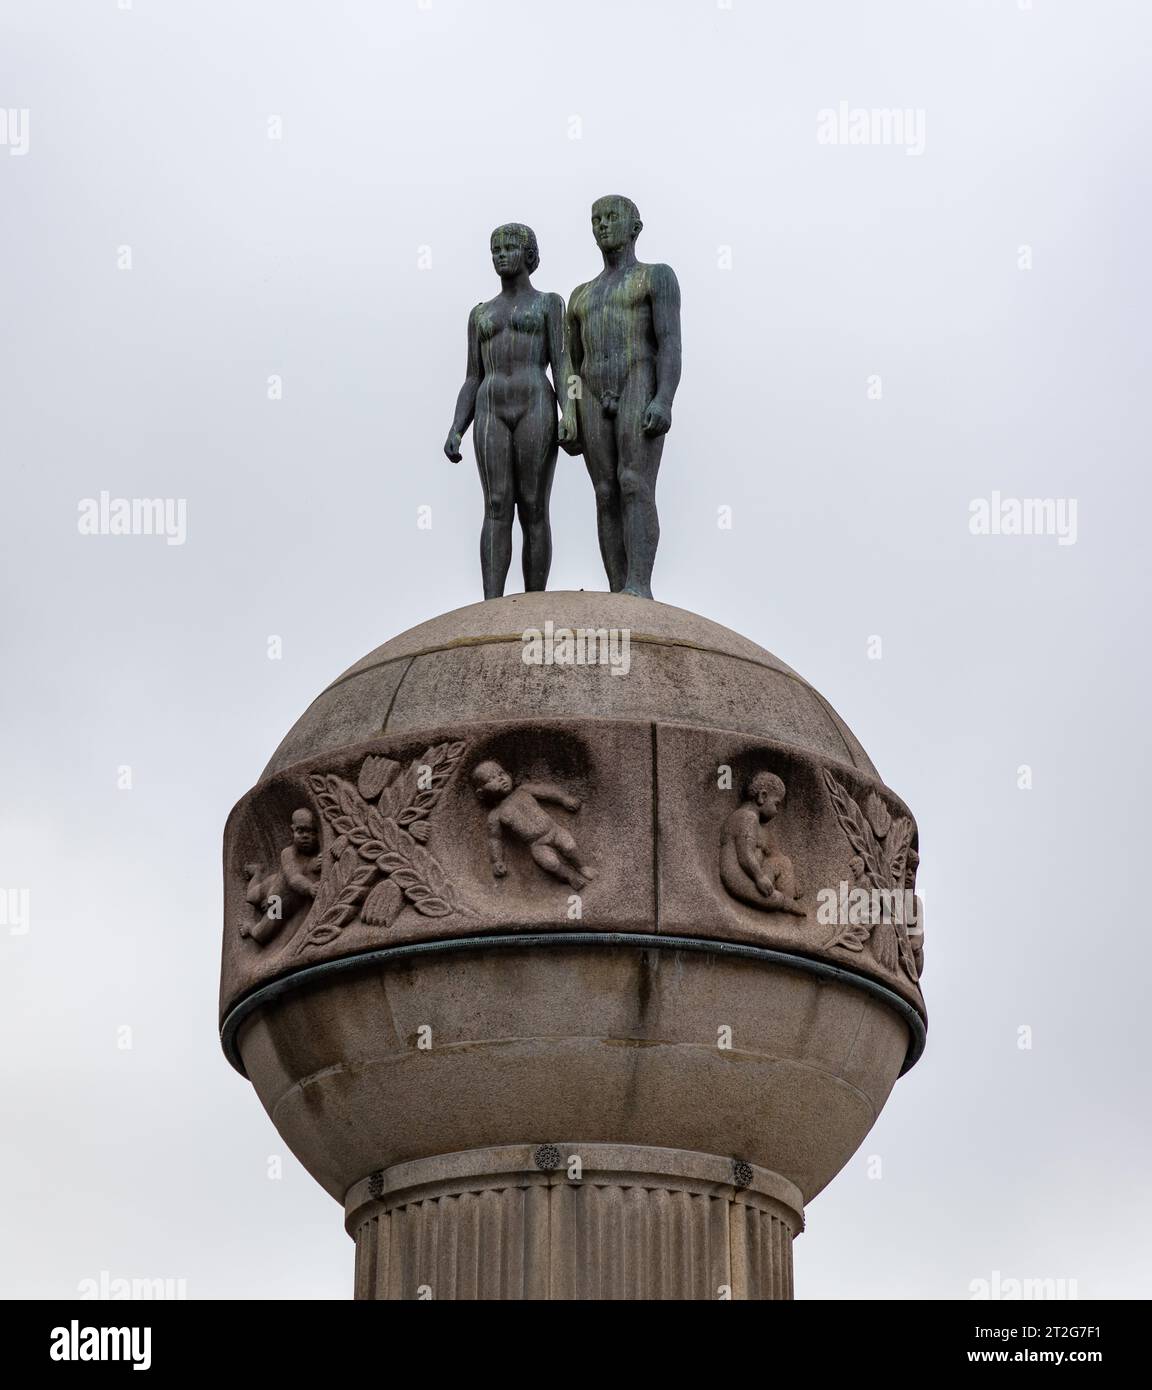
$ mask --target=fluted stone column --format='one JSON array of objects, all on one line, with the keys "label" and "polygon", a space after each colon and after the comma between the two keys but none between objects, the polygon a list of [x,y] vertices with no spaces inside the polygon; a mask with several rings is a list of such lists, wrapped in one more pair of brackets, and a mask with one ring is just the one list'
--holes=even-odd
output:
[{"label": "fluted stone column", "polygon": [[746,1163],[694,1152],[641,1146],[565,1143],[492,1147],[396,1165],[353,1185],[346,1202],[346,1225],[356,1244],[355,1294],[358,1299],[617,1300],[763,1300],[792,1298],[792,1241],[803,1225],[800,1192],[783,1177]]}]

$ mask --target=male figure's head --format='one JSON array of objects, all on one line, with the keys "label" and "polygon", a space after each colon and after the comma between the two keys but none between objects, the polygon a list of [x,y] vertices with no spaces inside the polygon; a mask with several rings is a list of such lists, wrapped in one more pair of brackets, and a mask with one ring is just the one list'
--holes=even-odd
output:
[{"label": "male figure's head", "polygon": [[643,225],[635,202],[621,195],[607,195],[596,200],[592,207],[592,228],[594,237],[601,250],[605,252],[619,251],[637,239]]},{"label": "male figure's head", "polygon": [[313,855],[317,852],[318,840],[315,819],[312,810],[302,808],[292,812],[291,827],[294,848],[302,854]]},{"label": "male figure's head", "polygon": [[761,772],[754,775],[748,783],[747,796],[756,805],[761,821],[769,821],[777,814],[785,796],[785,787],[783,781],[773,773]]},{"label": "male figure's head", "polygon": [[496,228],[491,235],[490,246],[494,268],[501,279],[513,278],[522,271],[530,275],[538,268],[540,258],[536,236],[532,229],[525,224],[509,223]]},{"label": "male figure's head", "polygon": [[472,783],[478,797],[482,800],[495,800],[507,795],[513,788],[512,779],[500,764],[492,759],[480,763],[473,770],[471,776]]}]

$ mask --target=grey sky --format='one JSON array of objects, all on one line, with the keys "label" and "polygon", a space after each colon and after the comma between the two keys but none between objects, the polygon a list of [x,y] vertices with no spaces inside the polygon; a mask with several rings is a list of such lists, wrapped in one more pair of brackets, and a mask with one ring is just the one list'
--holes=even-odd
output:
[{"label": "grey sky", "polygon": [[[661,476],[656,596],[729,625],[777,653],[831,699],[920,822],[930,1043],[853,1162],[811,1208],[796,1257],[799,1296],[965,1297],[978,1277],[1074,1277],[1082,1297],[1149,1296],[1149,1111],[1143,947],[1148,849],[1147,623],[1149,202],[1147,174],[1152,16],[1140,2],[778,4],[697,0],[569,5],[487,0],[344,4],[4,0],[0,108],[28,114],[26,154],[0,144],[5,498],[2,889],[30,893],[29,931],[1,927],[0,1294],[68,1297],[90,1276],[186,1278],[189,1296],[349,1296],[353,1253],[337,1206],[300,1170],[215,1042],[222,824],[295,717],[335,674],[393,633],[478,597],[479,489],[470,442],[455,468],[440,453],[463,372],[467,310],[497,289],[486,246],[498,222],[528,221],[541,243],[536,286],[565,294],[599,268],[587,210],[606,191],[631,195],[645,220],[638,254],[674,265],[683,291],[684,373]],[[553,499],[554,588],[603,588],[584,463],[561,456]],[[100,495],[187,499],[187,540],[79,534],[78,503]],[[993,495],[1077,499],[1077,539],[971,535],[969,503]],[[840,106],[922,112],[923,147],[821,144],[820,112]]]}]

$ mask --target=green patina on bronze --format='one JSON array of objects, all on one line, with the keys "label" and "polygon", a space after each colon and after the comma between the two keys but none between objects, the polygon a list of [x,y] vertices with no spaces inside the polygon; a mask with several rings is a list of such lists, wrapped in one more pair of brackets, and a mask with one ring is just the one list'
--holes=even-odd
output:
[{"label": "green patina on bronze", "polygon": [[576,448],[583,452],[595,492],[600,550],[611,590],[652,598],[651,575],[660,534],[654,491],[666,434],[672,425],[672,405],[681,374],[680,295],[677,277],[668,265],[639,263],[634,247],[643,225],[636,204],[622,195],[607,195],[592,204],[592,230],[603,259],[602,273],[572,292],[567,320],[567,347],[572,368],[580,384],[577,405],[579,428]]},{"label": "green patina on bronze", "polygon": [[563,297],[535,290],[530,278],[540,262],[536,234],[524,223],[509,223],[495,229],[491,238],[492,262],[503,284],[497,297],[472,309],[467,326],[467,372],[443,452],[452,462],[459,462],[462,435],[475,419],[473,436],[485,504],[481,541],[481,564],[485,599],[502,597],[511,558],[513,517],[519,516],[523,537],[522,556],[525,591],[545,589],[551,562],[551,538],[548,509],[557,456],[557,394],[553,384],[565,380]]},{"label": "green patina on bronze", "polygon": [[[562,297],[533,289],[530,279],[540,260],[535,233],[524,223],[508,223],[494,230],[491,241],[493,264],[503,284],[499,296],[477,306],[469,317],[467,373],[443,452],[458,463],[462,435],[475,419],[474,441],[485,501],[480,558],[485,599],[501,597],[510,563],[513,516],[520,516],[525,591],[545,589],[552,555],[548,508],[558,446],[573,455],[583,454],[594,489],[599,547],[611,590],[651,598],[651,576],[660,535],[654,490],[681,370],[680,293],[676,276],[668,265],[639,263],[634,247],[643,225],[634,201],[610,194],[592,204],[592,230],[604,261],[600,274],[575,289],[566,315]],[[557,396],[563,405],[557,428]]]}]

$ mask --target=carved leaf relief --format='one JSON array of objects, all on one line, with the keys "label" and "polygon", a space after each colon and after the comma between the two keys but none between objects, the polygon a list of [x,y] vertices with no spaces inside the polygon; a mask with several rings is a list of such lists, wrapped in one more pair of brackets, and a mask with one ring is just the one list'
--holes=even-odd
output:
[{"label": "carved leaf relief", "polygon": [[867,891],[869,907],[861,921],[853,914],[838,926],[837,933],[825,948],[839,947],[857,953],[869,948],[878,966],[894,973],[900,967],[912,982],[918,981],[922,965],[922,914],[913,890],[918,857],[912,846],[914,827],[910,817],[892,814],[877,792],[869,792],[863,811],[844,786],[826,769],[823,776],[840,826],[853,852],[849,867],[857,887]]},{"label": "carved leaf relief", "polygon": [[449,877],[427,845],[430,836],[429,817],[463,753],[464,741],[435,744],[406,766],[384,756],[370,755],[362,762],[355,783],[335,774],[312,774],[307,781],[315,803],[334,836],[325,855],[318,857],[319,877],[312,906],[295,952],[332,943],[347,927],[358,921],[370,927],[391,927],[406,906],[427,917],[441,917],[455,911],[468,911],[455,899]]}]

